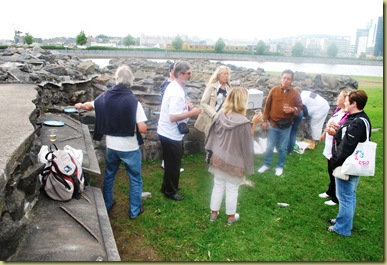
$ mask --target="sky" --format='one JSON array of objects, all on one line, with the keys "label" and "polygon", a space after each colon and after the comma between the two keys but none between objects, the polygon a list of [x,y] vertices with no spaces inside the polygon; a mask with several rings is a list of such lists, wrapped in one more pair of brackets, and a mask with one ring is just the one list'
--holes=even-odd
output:
[{"label": "sky", "polygon": [[256,41],[309,34],[325,34],[341,36],[353,36],[358,28],[365,28],[368,20],[383,15],[383,0],[239,0],[235,1],[225,0],[196,0],[192,1],[172,0],[120,0],[98,1],[69,0],[63,1],[41,0],[17,0],[15,1],[2,1],[1,6],[2,11],[0,17],[0,39],[13,40],[15,29],[24,33],[28,33],[34,37],[43,39],[55,37],[75,37],[82,31],[88,36],[96,36],[101,34],[117,37],[149,35],[168,36],[186,35],[203,39],[239,39]]}]

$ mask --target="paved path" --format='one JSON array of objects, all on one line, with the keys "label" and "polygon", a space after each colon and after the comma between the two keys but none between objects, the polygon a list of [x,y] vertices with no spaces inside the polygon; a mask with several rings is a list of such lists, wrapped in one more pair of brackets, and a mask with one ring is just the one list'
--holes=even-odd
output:
[{"label": "paved path", "polygon": [[7,177],[8,173],[6,170],[6,165],[13,164],[11,160],[17,152],[23,152],[23,143],[25,143],[28,138],[33,136],[34,128],[29,119],[30,115],[35,110],[35,104],[31,101],[37,97],[36,85],[26,84],[0,84],[0,119],[1,123],[0,128],[0,144],[1,148],[0,157],[0,177],[4,175]]}]

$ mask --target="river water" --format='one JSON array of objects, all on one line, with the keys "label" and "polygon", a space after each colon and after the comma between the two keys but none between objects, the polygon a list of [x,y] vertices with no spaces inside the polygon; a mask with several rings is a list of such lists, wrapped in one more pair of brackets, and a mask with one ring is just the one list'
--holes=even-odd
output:
[{"label": "river water", "polygon": [[[240,67],[250,68],[254,69],[261,68],[268,72],[281,72],[286,69],[290,69],[293,71],[320,74],[326,74],[347,75],[370,76],[383,77],[383,66],[359,65],[330,64],[299,63],[273,62],[262,62],[240,61],[222,61],[222,63],[227,64],[231,64]],[[100,66],[101,68],[107,66],[109,63],[110,59],[90,59],[94,62]],[[162,63],[168,60],[150,59],[149,60]]]}]

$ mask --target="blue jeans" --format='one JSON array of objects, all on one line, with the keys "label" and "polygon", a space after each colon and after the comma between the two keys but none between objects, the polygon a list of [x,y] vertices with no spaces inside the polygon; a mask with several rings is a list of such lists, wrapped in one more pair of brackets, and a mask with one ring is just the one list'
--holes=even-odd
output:
[{"label": "blue jeans", "polygon": [[336,222],[333,228],[336,233],[345,236],[350,236],[353,225],[353,220],[355,212],[356,206],[356,191],[360,178],[359,176],[352,176],[350,175],[347,181],[337,178],[335,179],[336,185],[336,195],[338,199],[339,203],[339,210],[338,214],[336,218]]},{"label": "blue jeans", "polygon": [[303,110],[301,110],[301,111],[297,117],[293,120],[293,124],[291,127],[290,135],[289,139],[288,148],[288,152],[289,154],[293,152],[295,143],[296,141],[297,131],[300,124],[303,118]]},{"label": "blue jeans", "polygon": [[105,205],[108,211],[112,207],[113,201],[114,180],[118,169],[122,160],[125,166],[126,172],[128,176],[130,184],[129,195],[129,216],[132,218],[136,217],[140,212],[141,203],[142,203],[141,197],[142,193],[142,185],[143,183],[141,175],[142,171],[141,162],[141,151],[140,149],[133,151],[126,152],[113,150],[113,149],[106,148],[106,168],[104,176],[103,197],[104,195]]},{"label": "blue jeans", "polygon": [[276,168],[283,168],[286,159],[288,147],[288,141],[291,128],[291,126],[287,128],[282,129],[275,127],[273,127],[269,124],[267,139],[267,146],[265,156],[264,164],[268,167],[270,167],[272,158],[273,156],[274,149],[277,145],[278,155],[278,162],[276,166]]}]

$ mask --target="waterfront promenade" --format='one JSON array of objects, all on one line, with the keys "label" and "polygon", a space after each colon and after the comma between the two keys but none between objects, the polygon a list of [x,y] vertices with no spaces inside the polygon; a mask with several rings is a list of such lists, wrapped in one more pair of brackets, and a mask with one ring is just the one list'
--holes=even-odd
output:
[{"label": "waterfront promenade", "polygon": [[82,59],[97,59],[126,58],[131,57],[136,58],[159,59],[168,59],[175,60],[179,59],[206,60],[233,61],[243,61],[266,62],[276,62],[299,63],[310,63],[333,64],[362,65],[368,65],[383,66],[383,60],[361,60],[354,58],[314,58],[304,57],[268,56],[248,54],[238,54],[189,52],[161,51],[127,50],[96,50],[74,49],[67,49],[65,50],[52,50],[52,52],[58,52],[65,54],[76,56]]}]

